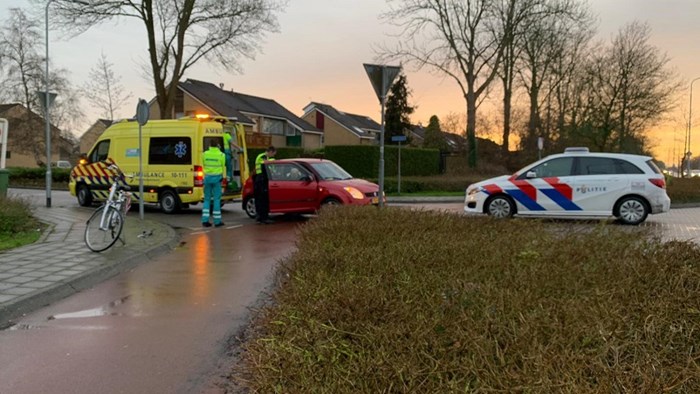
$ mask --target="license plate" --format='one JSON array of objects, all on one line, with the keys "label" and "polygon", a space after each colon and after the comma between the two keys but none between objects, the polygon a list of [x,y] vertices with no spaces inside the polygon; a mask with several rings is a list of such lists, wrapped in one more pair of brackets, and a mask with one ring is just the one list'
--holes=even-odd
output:
[{"label": "license plate", "polygon": [[373,204],[377,204],[379,203],[379,199],[378,197],[374,197],[371,199],[371,203]]}]

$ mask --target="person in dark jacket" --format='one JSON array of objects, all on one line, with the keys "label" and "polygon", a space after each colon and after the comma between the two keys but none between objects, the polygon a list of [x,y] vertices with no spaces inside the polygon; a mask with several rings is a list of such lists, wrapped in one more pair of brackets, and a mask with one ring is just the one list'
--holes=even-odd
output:
[{"label": "person in dark jacket", "polygon": [[256,210],[256,219],[258,223],[265,224],[275,223],[269,219],[269,194],[267,172],[265,169],[265,163],[273,161],[276,153],[276,150],[274,146],[269,146],[267,150],[256,157],[255,164],[254,187],[254,194]]}]

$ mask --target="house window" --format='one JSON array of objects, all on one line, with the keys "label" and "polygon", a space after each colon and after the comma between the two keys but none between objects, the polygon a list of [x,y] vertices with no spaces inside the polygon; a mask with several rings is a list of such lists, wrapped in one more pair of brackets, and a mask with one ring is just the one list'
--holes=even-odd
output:
[{"label": "house window", "polygon": [[321,130],[324,130],[325,126],[325,117],[323,113],[317,112],[316,113],[316,127]]},{"label": "house window", "polygon": [[267,119],[263,119],[263,133],[267,134],[278,135],[285,135],[287,126],[287,122],[282,120],[273,119],[269,119],[265,118]]},{"label": "house window", "polygon": [[178,89],[177,88],[176,95],[174,105],[174,111],[176,115],[176,119],[177,118],[177,114],[184,114],[184,94],[182,90]]}]

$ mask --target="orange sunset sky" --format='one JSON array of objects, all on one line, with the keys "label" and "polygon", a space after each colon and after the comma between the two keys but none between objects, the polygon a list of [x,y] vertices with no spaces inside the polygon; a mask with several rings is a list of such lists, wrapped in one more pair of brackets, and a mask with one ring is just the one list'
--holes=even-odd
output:
[{"label": "orange sunset sky", "polygon": [[[387,2],[379,0],[290,0],[286,11],[279,16],[281,32],[268,37],[262,53],[254,59],[242,59],[243,74],[233,74],[203,63],[190,70],[186,77],[224,84],[225,89],[232,89],[244,93],[274,99],[298,115],[311,100],[330,104],[343,111],[366,115],[380,121],[380,106],[361,64],[374,61],[376,56],[374,49],[378,43],[391,43],[393,27],[382,24],[378,16],[387,10]],[[678,109],[650,132],[656,158],[670,164],[682,150],[687,124],[689,81],[700,75],[700,26],[697,22],[700,11],[700,0],[589,0],[590,7],[598,17],[598,38],[607,41],[625,24],[634,20],[648,21],[652,28],[652,43],[668,55],[671,60],[670,65],[683,81],[684,88],[678,99]],[[151,99],[153,95],[152,83],[141,72],[147,61],[144,28],[135,21],[122,20],[95,28],[75,38],[61,37],[57,31],[50,34],[50,55],[53,65],[69,69],[74,83],[82,84],[103,50],[126,88],[133,93],[133,106],[122,107],[119,116],[132,116],[138,98]],[[411,103],[418,107],[411,121],[426,124],[431,115],[442,117],[452,112],[464,113],[464,102],[454,82],[424,71],[406,70],[409,86],[412,91]],[[0,0],[0,20],[10,7],[30,7],[29,0]],[[694,128],[691,150],[700,154],[700,128]],[[86,127],[100,115],[86,106]],[[700,82],[696,84],[696,103],[700,104]],[[500,133],[496,130],[492,138],[500,143]],[[693,114],[700,114],[700,108],[694,105]],[[693,123],[700,123],[694,115]]]}]

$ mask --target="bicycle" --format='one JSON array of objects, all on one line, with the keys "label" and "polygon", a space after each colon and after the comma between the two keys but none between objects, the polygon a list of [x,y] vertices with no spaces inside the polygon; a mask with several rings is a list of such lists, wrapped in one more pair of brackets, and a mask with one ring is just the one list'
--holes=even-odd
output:
[{"label": "bicycle", "polygon": [[121,172],[116,164],[111,164],[107,169],[121,174],[114,176],[114,181],[109,190],[109,196],[103,205],[96,209],[86,223],[84,239],[87,246],[92,252],[102,252],[113,246],[118,239],[124,244],[126,243],[120,238],[126,214],[130,208],[131,204],[131,197],[130,188],[124,181],[124,176]]}]

